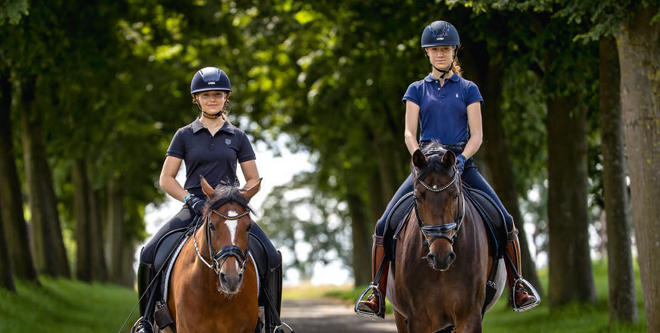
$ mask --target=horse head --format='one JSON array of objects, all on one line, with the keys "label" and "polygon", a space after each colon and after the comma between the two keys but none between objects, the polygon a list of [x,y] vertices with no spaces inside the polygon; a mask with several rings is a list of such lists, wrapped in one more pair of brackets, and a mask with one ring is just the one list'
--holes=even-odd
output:
[{"label": "horse head", "polygon": [[456,156],[451,150],[445,150],[439,143],[432,143],[422,151],[418,149],[414,152],[412,162],[413,168],[414,195],[416,208],[417,220],[429,252],[426,258],[433,269],[442,271],[447,270],[456,258],[453,248],[453,243],[462,224],[465,209],[464,200],[461,191],[461,182],[460,175],[456,166]]},{"label": "horse head", "polygon": [[[250,216],[251,210],[248,205],[249,201],[259,190],[261,180],[252,187],[241,189],[232,186],[218,185],[214,190],[203,177],[201,178],[202,188],[208,199],[203,215],[204,219],[203,228],[196,232],[194,238],[197,255],[208,267],[212,269],[218,278],[217,285],[217,290],[230,295],[238,293],[241,287],[245,267],[249,257],[248,248],[249,233],[252,223]],[[202,240],[199,248],[196,239],[198,235]],[[205,259],[206,254],[209,259]]]}]

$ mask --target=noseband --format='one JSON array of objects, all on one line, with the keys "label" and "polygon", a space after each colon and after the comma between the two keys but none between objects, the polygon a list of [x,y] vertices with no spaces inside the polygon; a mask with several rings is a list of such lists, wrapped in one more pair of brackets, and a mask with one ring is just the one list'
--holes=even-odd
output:
[{"label": "noseband", "polygon": [[[206,216],[205,229],[209,251],[209,255],[213,263],[211,264],[205,260],[199,250],[195,237],[197,226],[193,234],[193,239],[195,250],[197,255],[208,267],[214,271],[216,275],[220,275],[221,268],[229,257],[234,257],[238,262],[240,269],[239,274],[242,274],[245,269],[245,264],[247,260],[247,254],[249,250],[244,251],[239,247],[235,245],[228,245],[223,247],[214,254],[213,248],[210,235],[210,213]],[[215,210],[210,211],[218,215],[226,220],[237,220],[245,216],[250,214],[250,209],[240,214],[232,216],[225,215]]]},{"label": "noseband", "polygon": [[[444,238],[452,245],[461,227],[465,213],[465,199],[461,190],[460,181],[459,182],[459,197],[457,214],[452,222],[440,225],[424,225],[424,224],[419,214],[419,210],[417,206],[417,200],[415,200],[415,211],[418,223],[425,239],[425,243],[430,247],[435,240],[439,238]],[[435,185],[431,186],[423,181],[422,179],[417,179],[418,182],[428,190],[435,193],[441,192],[449,188],[457,181],[459,173],[457,168],[454,165],[454,173],[453,177],[449,183],[439,188]],[[448,236],[448,233],[455,230],[453,236]]]}]

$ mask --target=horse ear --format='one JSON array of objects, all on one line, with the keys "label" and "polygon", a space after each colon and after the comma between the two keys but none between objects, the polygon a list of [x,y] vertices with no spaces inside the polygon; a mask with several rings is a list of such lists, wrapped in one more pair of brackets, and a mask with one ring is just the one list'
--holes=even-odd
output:
[{"label": "horse ear", "polygon": [[454,152],[450,150],[447,150],[443,156],[442,159],[442,163],[448,168],[450,168],[454,166],[456,162],[456,156]]},{"label": "horse ear", "polygon": [[212,200],[212,198],[214,195],[214,189],[210,185],[205,179],[203,176],[200,176],[201,180],[202,189],[209,199]]},{"label": "horse ear", "polygon": [[427,164],[427,160],[424,154],[418,149],[416,149],[412,157],[413,164],[416,168],[421,169]]},{"label": "horse ear", "polygon": [[261,186],[261,182],[263,178],[260,178],[254,185],[249,188],[244,188],[239,191],[243,194],[243,195],[248,201],[249,202],[252,197],[257,193],[259,192]]}]

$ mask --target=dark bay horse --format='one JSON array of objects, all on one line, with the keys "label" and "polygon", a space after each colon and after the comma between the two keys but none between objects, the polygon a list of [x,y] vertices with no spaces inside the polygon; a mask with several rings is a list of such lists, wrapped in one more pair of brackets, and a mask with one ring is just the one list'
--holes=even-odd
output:
[{"label": "dark bay horse", "polygon": [[248,234],[251,224],[250,211],[247,203],[259,189],[260,183],[248,189],[240,189],[229,186],[218,186],[215,190],[202,178],[202,189],[209,199],[203,215],[204,222],[187,241],[174,265],[169,290],[168,306],[176,323],[177,332],[254,332],[258,322],[258,280],[255,266],[252,258],[248,251]]},{"label": "dark bay horse", "polygon": [[456,156],[452,151],[443,149],[439,144],[432,144],[423,152],[418,149],[412,156],[415,207],[406,217],[396,240],[395,263],[391,265],[387,295],[395,310],[396,325],[399,332],[424,333],[440,331],[482,332],[482,311],[486,297],[486,287],[489,265],[493,262],[490,258],[486,228],[482,219],[472,204],[464,196],[460,175],[455,166]]}]

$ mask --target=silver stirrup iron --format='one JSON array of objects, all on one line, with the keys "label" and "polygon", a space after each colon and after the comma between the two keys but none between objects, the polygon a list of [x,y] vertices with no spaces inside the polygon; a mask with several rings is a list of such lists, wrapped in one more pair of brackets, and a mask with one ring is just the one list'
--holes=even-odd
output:
[{"label": "silver stirrup iron", "polygon": [[[384,306],[384,300],[380,291],[377,284],[371,283],[363,292],[354,306],[354,310],[357,314],[365,316],[376,319],[382,320],[383,319],[380,315],[380,311]],[[365,297],[370,291],[377,296],[379,301],[378,306],[378,312],[372,312],[370,308],[369,311],[365,310],[359,308],[359,304]]]},{"label": "silver stirrup iron", "polygon": [[[283,322],[281,322],[281,325],[276,326],[273,330],[274,333],[294,333],[295,331],[287,324]],[[285,327],[287,330],[286,332],[284,329]]]},{"label": "silver stirrup iron", "polygon": [[[513,309],[516,312],[523,312],[538,306],[541,300],[540,296],[535,288],[528,281],[521,277],[514,281],[511,293],[512,297]],[[515,302],[515,288],[518,284],[519,282],[525,290],[533,296],[535,297],[536,301],[532,303],[522,306],[518,306]]]}]

